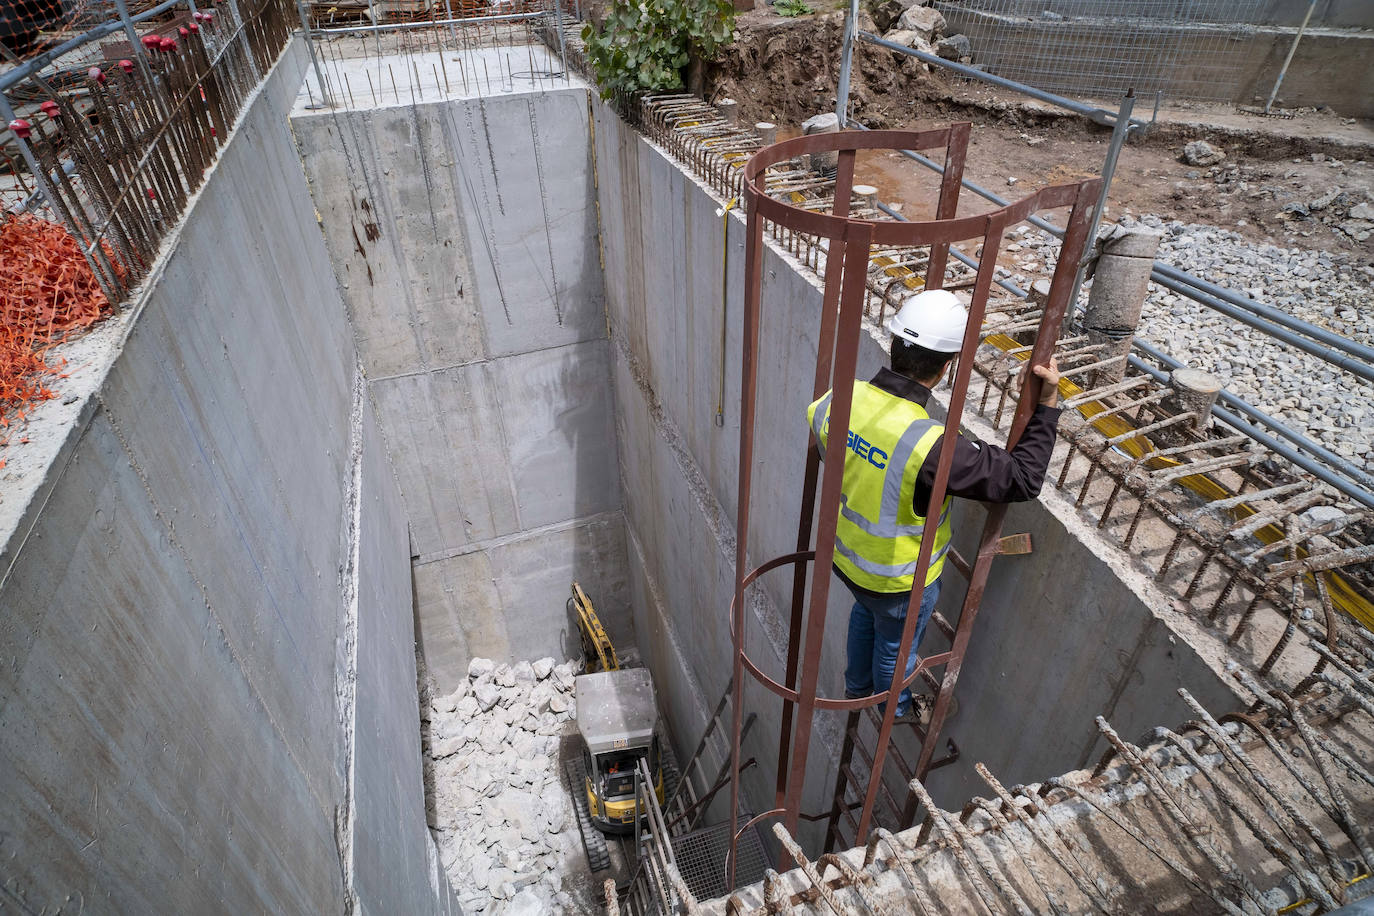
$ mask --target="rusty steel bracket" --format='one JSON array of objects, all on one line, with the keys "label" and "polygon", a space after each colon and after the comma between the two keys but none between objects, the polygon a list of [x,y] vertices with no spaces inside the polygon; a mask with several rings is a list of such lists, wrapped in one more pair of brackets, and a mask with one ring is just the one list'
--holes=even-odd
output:
[{"label": "rusty steel bracket", "polygon": [[1027,555],[1033,552],[1030,532],[1000,537],[995,551],[995,555]]},{"label": "rusty steel bracket", "polygon": [[960,758],[960,750],[953,738],[946,737],[946,756],[938,759],[929,764],[927,772],[955,763]]}]

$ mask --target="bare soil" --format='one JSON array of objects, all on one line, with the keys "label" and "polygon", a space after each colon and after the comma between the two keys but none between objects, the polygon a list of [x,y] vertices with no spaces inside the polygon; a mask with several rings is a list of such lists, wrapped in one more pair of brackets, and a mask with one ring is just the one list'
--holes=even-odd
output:
[{"label": "bare soil", "polygon": [[[1109,200],[1108,217],[1151,215],[1232,228],[1249,239],[1283,246],[1346,252],[1374,262],[1374,236],[1362,242],[1338,228],[1351,207],[1374,198],[1374,124],[1307,109],[1290,119],[1258,117],[1223,105],[1175,105],[1160,111],[1155,125],[1124,148]],[[870,128],[918,127],[969,119],[975,126],[965,177],[1003,196],[1016,198],[1045,185],[1099,175],[1110,137],[1109,129],[1020,95],[937,72],[912,58],[861,43],[856,50],[852,94],[855,116]],[[835,108],[843,14],[835,10],[786,20],[766,7],[739,15],[735,41],[706,73],[707,98],[735,98],[746,122],[768,121],[779,125],[783,137],[796,132],[804,119]],[[902,203],[913,218],[934,200],[935,173],[897,155],[861,161],[859,181],[877,186],[883,199]],[[1210,169],[1180,162],[1181,148],[1192,139],[1205,139],[1226,151],[1226,160]],[[1304,214],[1285,211],[1285,205],[1305,205],[1335,189],[1346,193],[1335,206]],[[1153,104],[1141,101],[1136,117],[1150,118]],[[1100,105],[1114,111],[1114,101]]]}]

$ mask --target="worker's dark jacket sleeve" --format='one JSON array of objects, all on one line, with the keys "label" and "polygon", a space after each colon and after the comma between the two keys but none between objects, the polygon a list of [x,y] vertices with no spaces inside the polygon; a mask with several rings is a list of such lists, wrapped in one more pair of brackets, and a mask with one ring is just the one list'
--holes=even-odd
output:
[{"label": "worker's dark jacket sleeve", "polygon": [[[1018,502],[1035,498],[1041,489],[1055,441],[1060,409],[1038,404],[1020,440],[1011,451],[959,434],[957,438],[946,495],[996,503]],[[883,368],[869,381],[872,385],[925,407],[930,397],[930,389],[887,368]],[[927,515],[930,497],[946,436],[939,439],[924,461],[916,481],[913,502],[914,513],[923,517]]]},{"label": "worker's dark jacket sleeve", "polygon": [[[995,503],[1008,503],[1034,499],[1041,490],[1055,441],[1060,408],[1037,405],[1022,436],[1010,451],[960,434],[955,438],[955,452],[947,489],[947,495]],[[916,514],[925,516],[942,450],[947,440],[947,436],[936,442],[917,476],[913,503]]]}]

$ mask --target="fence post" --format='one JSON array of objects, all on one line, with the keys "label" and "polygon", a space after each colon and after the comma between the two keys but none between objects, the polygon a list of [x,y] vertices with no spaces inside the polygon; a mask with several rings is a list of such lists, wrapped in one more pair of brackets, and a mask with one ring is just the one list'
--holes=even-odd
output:
[{"label": "fence post", "polygon": [[151,87],[155,85],[154,77],[147,58],[147,50],[142,44],[137,33],[127,6],[127,0],[114,0],[115,7],[127,38],[131,46],[131,56],[136,62],[148,86]]},{"label": "fence post", "polygon": [[563,15],[561,0],[555,0],[554,11],[556,19],[555,24],[558,39],[560,60],[566,85],[570,81],[566,53]]},{"label": "fence post", "polygon": [[1131,126],[1131,116],[1135,102],[1134,88],[1129,88],[1119,107],[1102,172],[1102,182],[1098,200],[1092,214],[1087,236],[1087,247],[1074,279],[1069,299],[1065,322],[1072,321],[1078,308],[1078,301],[1086,265],[1092,258],[1096,243],[1096,237],[1107,202],[1109,193],[1120,152]]},{"label": "fence post", "polygon": [[1292,43],[1263,110],[1266,115],[1270,113],[1271,109],[1286,75],[1287,70],[1309,23],[1312,15],[1317,4],[1317,0],[1310,0],[1309,6],[1302,23]]},{"label": "fence post", "polygon": [[308,18],[307,8],[304,0],[297,0],[297,6],[300,17],[304,39],[316,77],[320,92],[323,106],[331,108],[335,107],[334,102],[327,86],[326,79],[317,56]]},{"label": "fence post", "polygon": [[839,130],[847,129],[849,117],[849,102],[852,67],[859,4],[858,0],[849,0],[843,27],[842,54],[838,82],[836,106],[836,113],[839,119]]}]

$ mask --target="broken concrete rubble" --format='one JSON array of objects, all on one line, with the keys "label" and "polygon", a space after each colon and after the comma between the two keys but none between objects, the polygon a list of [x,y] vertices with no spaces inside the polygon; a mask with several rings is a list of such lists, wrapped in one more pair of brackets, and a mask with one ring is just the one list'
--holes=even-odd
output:
[{"label": "broken concrete rubble", "polygon": [[572,726],[576,706],[571,694],[578,663],[542,659],[510,665],[474,658],[469,665],[469,679],[452,693],[431,699],[427,762],[433,779],[431,826],[443,864],[467,914],[581,913],[589,902],[573,877],[585,872],[583,853],[561,773],[559,750],[561,733]]},{"label": "broken concrete rubble", "polygon": [[870,4],[869,9],[875,25],[880,32],[886,32],[895,27],[897,21],[906,10],[917,4],[916,0],[880,0],[880,2]]}]

